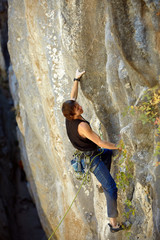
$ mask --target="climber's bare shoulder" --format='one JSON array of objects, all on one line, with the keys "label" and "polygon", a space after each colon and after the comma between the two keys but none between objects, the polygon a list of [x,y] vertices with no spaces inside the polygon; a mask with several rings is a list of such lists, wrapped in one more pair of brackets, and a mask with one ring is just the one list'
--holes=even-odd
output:
[{"label": "climber's bare shoulder", "polygon": [[91,128],[88,123],[84,122],[81,122],[78,126],[78,132],[81,137],[90,139],[92,141],[96,143],[99,141],[99,137]]}]

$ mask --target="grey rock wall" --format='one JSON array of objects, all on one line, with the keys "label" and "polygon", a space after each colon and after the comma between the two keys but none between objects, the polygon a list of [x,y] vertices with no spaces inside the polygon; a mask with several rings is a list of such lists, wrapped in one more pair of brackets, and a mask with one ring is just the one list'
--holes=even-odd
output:
[{"label": "grey rock wall", "polygon": [[[80,184],[74,179],[70,166],[70,160],[74,151],[67,138],[61,108],[62,102],[69,98],[74,75],[76,68],[87,71],[81,82],[81,87],[78,100],[84,109],[84,117],[88,119],[97,133],[101,122],[103,137],[117,143],[121,137],[124,141],[127,149],[132,153],[133,169],[133,180],[131,189],[126,192],[135,207],[136,213],[130,220],[132,224],[131,231],[131,239],[146,239],[150,240],[159,238],[160,213],[159,201],[160,197],[158,187],[159,167],[154,167],[157,160],[153,157],[154,147],[154,130],[151,125],[143,126],[139,120],[130,116],[122,116],[126,106],[137,104],[146,89],[159,84],[160,43],[159,30],[160,18],[159,14],[160,4],[158,0],[151,1],[129,0],[97,1],[99,0],[87,1],[64,0],[58,1],[9,0],[9,39],[8,46],[13,67],[18,83],[18,103],[16,96],[17,120],[21,134],[21,150],[24,156],[24,164],[27,177],[30,182],[33,194],[45,232],[49,237],[71,203]],[[76,201],[56,234],[55,239],[73,240],[127,239],[125,231],[111,235],[107,226],[106,204],[104,195],[99,193],[96,188],[97,180],[92,176],[92,185],[84,185]],[[119,195],[119,203],[120,221],[122,218],[123,194]],[[118,159],[112,168],[113,176],[118,170]]]},{"label": "grey rock wall", "polygon": [[[17,93],[17,81],[11,66],[9,69],[10,60],[7,48],[8,36],[8,5],[7,0],[2,0],[0,3],[0,240],[28,240],[32,235],[32,240],[42,239],[46,240],[45,234],[41,227],[36,208],[29,193],[28,188],[29,184],[26,180],[20,155],[17,136],[17,125],[15,119],[14,105],[18,105],[19,99]],[[14,104],[9,88],[9,77],[11,80],[11,87],[14,98]]]}]

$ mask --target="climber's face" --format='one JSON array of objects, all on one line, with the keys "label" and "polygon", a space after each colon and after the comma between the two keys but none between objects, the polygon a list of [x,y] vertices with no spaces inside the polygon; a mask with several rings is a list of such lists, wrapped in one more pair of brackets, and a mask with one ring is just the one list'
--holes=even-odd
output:
[{"label": "climber's face", "polygon": [[80,116],[83,112],[83,110],[81,106],[76,102],[75,105],[74,110],[75,116]]}]

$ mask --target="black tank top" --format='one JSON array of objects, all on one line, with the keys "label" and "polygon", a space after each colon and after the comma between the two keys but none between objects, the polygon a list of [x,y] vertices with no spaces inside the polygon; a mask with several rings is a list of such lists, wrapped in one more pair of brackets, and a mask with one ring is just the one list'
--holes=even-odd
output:
[{"label": "black tank top", "polygon": [[78,126],[81,122],[85,122],[90,126],[89,122],[88,122],[85,120],[76,119],[72,120],[67,120],[66,118],[66,124],[67,134],[71,142],[75,148],[81,151],[90,151],[95,150],[97,149],[97,145],[93,142],[87,138],[84,138],[79,135],[78,130]]}]

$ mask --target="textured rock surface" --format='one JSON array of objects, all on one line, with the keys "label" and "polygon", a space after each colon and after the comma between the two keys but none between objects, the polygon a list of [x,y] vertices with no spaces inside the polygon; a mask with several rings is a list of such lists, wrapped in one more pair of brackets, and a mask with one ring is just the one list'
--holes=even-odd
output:
[{"label": "textured rock surface", "polygon": [[[100,122],[102,123],[104,136],[117,143],[121,135],[129,151],[133,154],[134,170],[134,181],[130,190],[130,198],[136,209],[136,214],[131,220],[133,225],[131,229],[132,239],[146,239],[150,240],[159,238],[160,214],[160,193],[158,189],[159,167],[154,168],[155,157],[153,157],[154,143],[154,131],[151,126],[143,126],[137,119],[122,116],[126,106],[136,104],[146,88],[157,85],[159,80],[160,26],[159,1],[125,0],[101,1],[93,0],[92,5],[89,0],[84,1],[66,0],[57,1],[17,0],[9,0],[9,50],[14,72],[18,81],[18,91],[19,103],[16,96],[17,121],[22,134],[21,138],[21,150],[23,154],[25,168],[44,229],[49,236],[64,214],[71,202],[79,185],[73,177],[70,168],[70,159],[74,151],[66,136],[63,117],[61,113],[61,103],[69,97],[75,70],[79,67],[86,70],[86,74],[81,83],[81,89],[79,95],[79,102],[84,106],[84,116],[92,122],[94,129],[98,132]],[[93,176],[92,185],[84,186],[71,210],[56,234],[55,239],[68,240],[126,239],[126,232],[119,233],[115,236],[110,235],[107,225],[106,206],[104,195],[97,192],[96,180]],[[115,163],[115,171],[119,163]],[[122,201],[120,197],[119,203],[121,207]]]},{"label": "textured rock surface", "polygon": [[[37,212],[36,207],[29,193],[28,188],[29,185],[26,180],[20,156],[16,131],[17,131],[17,125],[15,119],[14,107],[13,100],[10,93],[9,89],[8,74],[8,69],[10,60],[7,48],[8,36],[8,27],[7,29],[8,17],[7,13],[8,11],[8,7],[7,0],[2,0],[0,3],[0,240],[28,240],[32,236],[32,240],[46,239],[45,234],[41,226],[38,216]],[[14,100],[16,105],[16,97],[19,102],[18,96],[16,96],[17,92],[15,91],[17,86],[15,75],[10,67],[11,88],[14,93]]]}]

